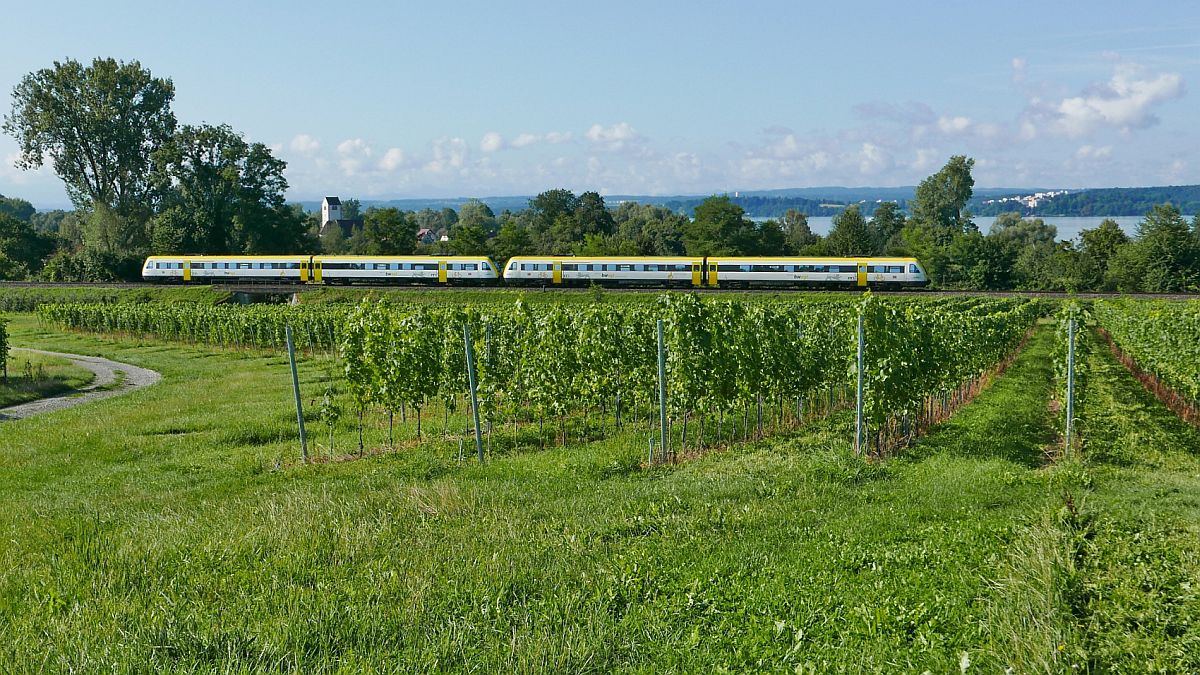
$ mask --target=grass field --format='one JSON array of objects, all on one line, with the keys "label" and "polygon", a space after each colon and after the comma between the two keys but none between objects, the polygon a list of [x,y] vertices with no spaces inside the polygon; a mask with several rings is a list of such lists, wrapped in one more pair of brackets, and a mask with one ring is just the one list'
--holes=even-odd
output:
[{"label": "grass field", "polygon": [[9,354],[7,368],[8,378],[0,383],[0,408],[14,405],[71,391],[90,384],[94,379],[94,374],[89,370],[75,365],[67,359],[16,350]]},{"label": "grass field", "polygon": [[[0,663],[13,672],[187,670],[696,672],[957,671],[1122,670],[1197,671],[1200,640],[1200,438],[1147,395],[1100,347],[1094,352],[1086,460],[1051,463],[1050,330],[1040,329],[1014,365],[983,394],[901,456],[879,465],[850,455],[850,412],[839,413],[784,436],[733,447],[681,465],[640,469],[644,438],[621,438],[496,456],[485,465],[454,460],[453,444],[435,443],[344,461],[298,466],[287,361],[270,356],[53,332],[26,316],[9,324],[14,345],[99,355],[162,371],[163,382],[145,390],[0,428]],[[300,365],[307,401],[320,395],[326,364],[309,359]],[[336,429],[341,448],[357,445],[351,424]]]}]

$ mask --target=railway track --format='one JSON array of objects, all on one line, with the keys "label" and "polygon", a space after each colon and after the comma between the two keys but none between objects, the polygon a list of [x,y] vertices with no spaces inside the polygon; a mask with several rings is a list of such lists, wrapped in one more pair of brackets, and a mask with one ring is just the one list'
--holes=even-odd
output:
[{"label": "railway track", "polygon": [[[260,294],[290,294],[332,289],[343,289],[380,292],[415,291],[452,294],[466,292],[510,292],[520,289],[531,293],[554,292],[573,294],[594,292],[590,287],[493,287],[479,286],[457,287],[410,285],[357,285],[339,286],[296,284],[229,283],[225,284],[211,284],[212,288],[233,293]],[[1095,292],[1072,294],[1064,292],[1032,291],[921,290],[901,291],[872,291],[879,295],[943,297],[967,296],[1063,298],[1097,299],[1119,297],[1176,300],[1200,299],[1200,294],[1152,294],[1148,293],[1128,294]],[[128,290],[171,287],[160,283],[134,282],[32,282],[0,281],[0,291],[7,288],[39,288],[50,289],[73,288]],[[860,295],[860,290],[836,290],[703,288],[696,291],[708,295],[737,294],[785,294],[797,292],[824,293],[842,295]],[[667,289],[630,287],[603,288],[605,293],[660,293]],[[677,291],[690,289],[671,289]]]}]

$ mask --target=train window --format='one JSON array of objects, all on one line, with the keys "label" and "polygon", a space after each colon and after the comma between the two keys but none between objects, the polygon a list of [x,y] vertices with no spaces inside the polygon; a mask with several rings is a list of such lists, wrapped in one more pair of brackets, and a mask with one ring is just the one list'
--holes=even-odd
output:
[{"label": "train window", "polygon": [[237,262],[237,269],[251,269],[251,263],[243,263],[239,262],[238,264]]},{"label": "train window", "polygon": [[888,266],[887,270],[889,274],[890,273],[896,274],[903,273],[903,266]]},{"label": "train window", "polygon": [[919,271],[916,264],[911,264],[910,262],[909,267],[909,273],[913,274],[917,274],[920,272]]},{"label": "train window", "polygon": [[562,271],[577,271],[578,265],[568,263],[561,266]]}]

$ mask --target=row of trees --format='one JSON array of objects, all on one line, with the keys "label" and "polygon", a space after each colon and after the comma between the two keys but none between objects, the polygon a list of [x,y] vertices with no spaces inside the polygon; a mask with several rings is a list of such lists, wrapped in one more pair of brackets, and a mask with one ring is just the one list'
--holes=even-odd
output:
[{"label": "row of trees", "polygon": [[[202,251],[216,253],[274,253],[313,247],[306,234],[303,211],[285,205],[285,165],[262,143],[249,142],[227,125],[179,125],[171,107],[176,92],[172,80],[158,77],[135,61],[127,63],[99,58],[86,66],[72,59],[26,75],[14,89],[11,112],[4,117],[3,130],[15,138],[19,144],[18,167],[33,170],[49,162],[62,180],[75,209],[70,222],[66,216],[45,222],[42,235],[53,234],[53,255],[47,259],[4,249],[6,256],[18,262],[8,271],[34,273],[44,268],[49,278],[135,277],[142,257],[153,251]],[[33,226],[32,214],[15,213],[8,216]]]}]

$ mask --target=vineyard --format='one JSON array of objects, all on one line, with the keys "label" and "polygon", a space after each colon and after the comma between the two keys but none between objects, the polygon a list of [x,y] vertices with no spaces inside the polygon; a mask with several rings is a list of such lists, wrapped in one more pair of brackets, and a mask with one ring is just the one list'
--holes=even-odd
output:
[{"label": "vineyard", "polygon": [[[373,302],[286,306],[116,302],[42,303],[35,314],[11,314],[7,332],[18,346],[108,357],[162,372],[159,384],[76,409],[0,424],[1,555],[13,562],[0,602],[12,610],[0,630],[0,658],[24,670],[95,670],[102,662],[139,670],[417,670],[535,672],[883,670],[1011,672],[1140,670],[1197,672],[1200,563],[1196,537],[1200,434],[1150,396],[1102,342],[1106,335],[1141,382],[1184,397],[1194,356],[1196,304],[911,297],[717,297],[680,293],[637,297],[574,294],[570,303],[515,294],[482,302]],[[308,453],[299,450],[298,420],[307,424]],[[474,462],[477,418],[482,462]]]},{"label": "vineyard", "polygon": [[40,307],[41,320],[72,329],[148,337],[233,348],[281,350],[291,325],[299,348],[314,355],[336,350],[344,378],[321,398],[324,416],[340,413],[335,391],[344,388],[358,425],[361,452],[364,420],[372,410],[387,415],[388,445],[393,446],[397,416],[406,432],[422,439],[427,416],[440,421],[443,438],[458,432],[469,403],[466,339],[477,357],[479,412],[485,420],[490,448],[496,426],[511,431],[505,443],[519,445],[518,428],[536,423],[538,444],[544,446],[546,421],[552,422],[555,443],[566,444],[572,428],[581,439],[620,431],[629,420],[654,426],[658,391],[656,322],[663,321],[667,417],[674,456],[765,434],[829,413],[855,399],[859,315],[863,318],[863,450],[879,455],[910,441],[927,426],[945,417],[977,391],[989,370],[1012,353],[1044,309],[1038,301],[965,299],[952,301],[831,299],[765,302],[710,300],[684,294],[660,296],[656,303],[602,303],[586,305],[531,305],[524,302],[446,307],[382,305],[367,301],[352,309],[331,307],[57,304]]}]

